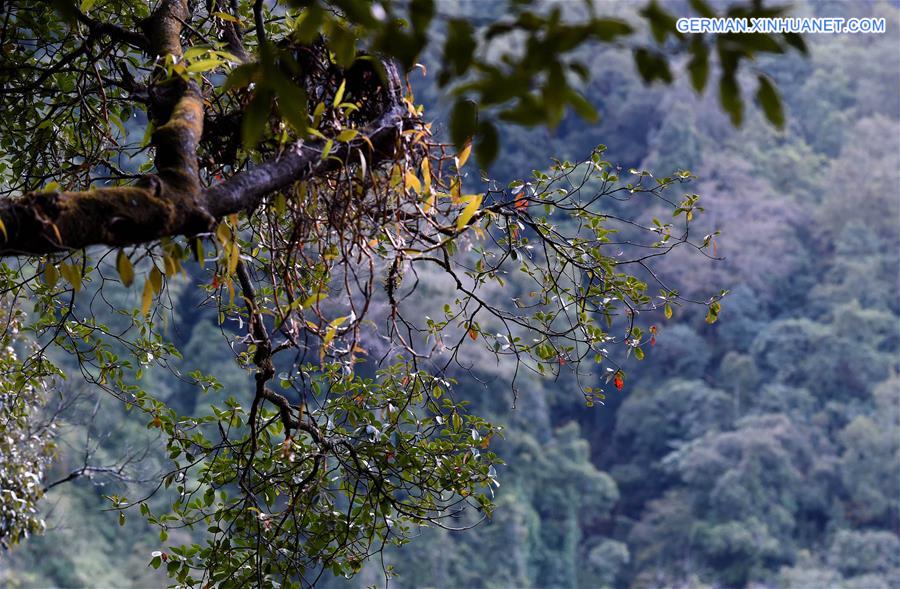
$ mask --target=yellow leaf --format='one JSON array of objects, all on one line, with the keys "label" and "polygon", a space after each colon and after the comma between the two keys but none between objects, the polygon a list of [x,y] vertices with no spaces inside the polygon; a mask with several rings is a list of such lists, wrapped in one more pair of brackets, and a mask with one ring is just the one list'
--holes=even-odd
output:
[{"label": "yellow leaf", "polygon": [[359,134],[358,130],[354,129],[344,129],[338,134],[337,139],[340,142],[348,142],[355,138]]},{"label": "yellow leaf", "polygon": [[222,12],[214,12],[210,15],[225,21],[232,22],[240,25],[241,20],[229,14]]},{"label": "yellow leaf", "polygon": [[161,290],[162,286],[162,274],[156,266],[154,265],[149,275],[148,280],[150,283],[154,294],[158,294]]},{"label": "yellow leaf", "polygon": [[338,106],[341,102],[343,98],[344,93],[346,84],[346,80],[342,80],[342,81],[334,97],[333,106]]},{"label": "yellow leaf", "polygon": [[306,309],[310,308],[313,305],[326,298],[327,298],[327,294],[322,292],[316,292],[305,299],[301,304],[301,308]]},{"label": "yellow leaf", "polygon": [[142,315],[147,316],[149,315],[153,297],[153,286],[151,281],[149,277],[145,283],[142,295],[141,310]]},{"label": "yellow leaf", "polygon": [[477,211],[483,199],[483,195],[468,195],[462,198],[468,201],[467,205],[463,210],[457,220],[456,227],[457,231],[463,230]]},{"label": "yellow leaf", "polygon": [[328,347],[336,335],[337,328],[350,317],[345,316],[334,319],[328,326],[320,351],[320,361],[324,361],[325,354]]},{"label": "yellow leaf", "polygon": [[172,277],[176,275],[178,270],[178,267],[174,258],[167,254],[163,255],[164,268],[165,276]]},{"label": "yellow leaf", "polygon": [[82,283],[81,273],[77,267],[71,264],[64,263],[59,266],[61,275],[69,282],[76,293],[80,291]]},{"label": "yellow leaf", "polygon": [[459,178],[455,178],[451,183],[450,190],[451,203],[456,204],[461,201],[461,183]]},{"label": "yellow leaf", "polygon": [[332,342],[336,334],[337,328],[347,320],[350,316],[344,316],[335,319],[331,322],[330,322],[323,340],[323,346],[326,347]]},{"label": "yellow leaf", "polygon": [[283,192],[278,192],[274,197],[272,201],[273,207],[277,214],[283,214],[286,210],[286,198]]},{"label": "yellow leaf", "polygon": [[401,169],[399,165],[394,165],[392,168],[390,178],[390,184],[391,188],[395,188],[399,186],[402,181],[402,174]]},{"label": "yellow leaf", "polygon": [[333,141],[332,139],[328,139],[325,143],[324,147],[323,148],[321,157],[323,159],[327,158],[331,151],[333,146]]},{"label": "yellow leaf", "polygon": [[8,241],[8,235],[7,230],[5,226],[5,224],[1,218],[0,221],[0,231],[2,231],[4,237],[4,241]]},{"label": "yellow leaf", "polygon": [[667,302],[664,307],[664,314],[667,320],[671,318],[673,313],[671,307]]},{"label": "yellow leaf", "polygon": [[408,170],[405,176],[407,187],[411,188],[417,193],[422,194],[422,186],[420,181],[416,175],[410,170]]},{"label": "yellow leaf", "polygon": [[231,231],[227,224],[223,223],[220,223],[216,230],[216,235],[221,244],[226,244],[230,241],[231,237]]},{"label": "yellow leaf", "polygon": [[470,140],[459,153],[457,157],[457,170],[462,169],[469,157],[471,153],[472,148],[472,144]]},{"label": "yellow leaf", "polygon": [[50,288],[54,287],[58,280],[59,274],[54,264],[50,263],[45,265],[44,276],[44,281]]},{"label": "yellow leaf", "polygon": [[422,162],[421,167],[424,183],[425,191],[430,192],[432,180],[429,159],[426,157]]},{"label": "yellow leaf", "polygon": [[224,63],[223,61],[217,58],[208,58],[192,62],[186,69],[187,72],[198,73],[209,71],[214,69]]},{"label": "yellow leaf", "polygon": [[119,250],[116,263],[118,273],[122,282],[125,287],[130,287],[133,282],[134,276],[134,272],[132,264],[130,260],[123,250]]},{"label": "yellow leaf", "polygon": [[211,50],[209,46],[195,46],[187,48],[183,53],[182,58],[184,60],[190,61],[199,56],[209,53]]},{"label": "yellow leaf", "polygon": [[228,260],[227,271],[228,275],[233,275],[236,271],[237,265],[240,259],[240,249],[239,245],[236,241],[232,243],[228,256]]}]

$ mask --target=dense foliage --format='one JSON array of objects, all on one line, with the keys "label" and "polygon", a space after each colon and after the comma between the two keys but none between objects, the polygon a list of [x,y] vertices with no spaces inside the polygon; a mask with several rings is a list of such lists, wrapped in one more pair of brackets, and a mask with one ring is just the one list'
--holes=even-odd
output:
[{"label": "dense foliage", "polygon": [[[177,238],[155,247],[49,258],[9,271],[4,288],[50,302],[7,363],[45,357],[33,343],[54,340],[69,356],[47,349],[47,359],[126,401],[124,406],[91,390],[65,411],[53,481],[79,473],[74,484],[53,487],[49,533],[29,540],[0,565],[0,579],[11,585],[155,584],[209,571],[237,584],[292,577],[330,587],[380,582],[393,564],[398,586],[744,586],[750,583],[892,587],[898,580],[897,322],[897,104],[874,88],[899,88],[895,36],[814,39],[811,62],[799,57],[761,63],[781,88],[788,117],[784,133],[762,121],[773,109],[726,115],[715,106],[723,94],[697,97],[688,77],[665,89],[643,85],[639,76],[665,78],[655,60],[633,73],[634,54],[592,46],[569,48],[590,75],[566,79],[602,113],[597,128],[559,110],[553,94],[533,98],[556,128],[530,130],[500,122],[531,123],[501,113],[486,127],[465,127],[467,103],[444,97],[442,67],[465,74],[462,64],[441,63],[434,47],[420,57],[429,75],[411,80],[438,137],[502,137],[503,148],[478,196],[464,159],[424,158],[413,140],[403,153],[414,154],[369,185],[355,160],[349,173],[307,181],[265,201],[264,215],[228,219],[204,240],[211,253],[189,263],[191,244]],[[317,123],[335,144],[352,142],[353,116],[331,86],[318,117],[269,128],[292,131]],[[482,6],[462,4],[444,30],[448,54],[459,55],[464,26]],[[382,233],[381,226],[411,203],[426,210],[435,233],[411,222]],[[319,195],[356,193],[363,186],[399,199],[386,209]],[[289,357],[263,365],[264,332],[284,337]],[[30,393],[43,389],[54,368],[43,362],[28,367]],[[46,431],[35,427],[29,462],[46,465]],[[258,155],[239,150],[256,139],[245,125],[233,152],[249,161]],[[543,79],[543,65],[525,61],[510,72]],[[897,26],[897,11],[879,3],[868,9]],[[121,517],[97,512],[105,497],[126,510]],[[258,153],[273,153],[283,141],[266,132]],[[803,4],[798,12],[823,13],[835,7]],[[31,307],[17,300],[7,307],[25,318]],[[147,277],[141,292],[124,288],[136,276]],[[33,518],[13,521],[22,531],[42,525]],[[640,253],[668,251],[665,266]],[[366,561],[389,541],[403,546]],[[81,393],[74,384],[58,384],[66,396]],[[64,317],[62,337],[47,331]],[[642,21],[620,6],[620,20]],[[704,194],[702,216],[691,192]],[[732,290],[719,307],[718,288]],[[142,135],[128,122],[122,135]],[[579,360],[601,361],[599,372]]]}]

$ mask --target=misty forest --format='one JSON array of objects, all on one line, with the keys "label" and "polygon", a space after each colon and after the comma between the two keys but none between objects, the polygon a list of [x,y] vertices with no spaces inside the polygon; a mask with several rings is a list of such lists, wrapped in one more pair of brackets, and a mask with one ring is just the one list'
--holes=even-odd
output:
[{"label": "misty forest", "polygon": [[[890,589],[900,586],[900,3],[895,1],[535,0],[4,0],[0,10],[0,587],[130,587],[763,589]],[[884,17],[885,34],[681,34],[674,25],[679,17],[777,17]]]}]

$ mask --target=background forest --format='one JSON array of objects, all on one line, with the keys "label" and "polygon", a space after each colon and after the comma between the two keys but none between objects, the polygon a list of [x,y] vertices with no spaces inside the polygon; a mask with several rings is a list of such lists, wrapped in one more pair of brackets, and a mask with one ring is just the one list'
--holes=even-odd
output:
[{"label": "background forest", "polygon": [[[519,379],[516,401],[508,385],[513,367],[472,355],[470,372],[457,374],[459,396],[471,401],[473,411],[505,425],[506,436],[491,446],[505,460],[494,519],[461,533],[428,529],[415,541],[371,564],[355,579],[322,579],[325,588],[384,585],[383,564],[396,567],[390,587],[765,587],[883,589],[900,586],[900,300],[897,296],[900,244],[900,2],[803,2],[795,2],[794,16],[886,16],[886,35],[808,35],[810,58],[790,54],[766,64],[782,93],[788,121],[784,132],[773,129],[756,109],[747,109],[743,127],[734,130],[710,93],[699,98],[683,78],[670,87],[645,86],[633,70],[631,54],[612,48],[584,56],[594,80],[588,90],[603,119],[593,127],[572,116],[553,131],[502,130],[503,152],[490,174],[503,183],[549,165],[549,157],[580,159],[602,142],[611,161],[665,176],[682,167],[696,174],[706,210],[704,226],[722,232],[715,245],[724,262],[712,263],[689,257],[668,262],[682,274],[666,277],[688,294],[728,288],[718,324],[708,325],[701,311],[675,307],[673,319],[659,325],[656,342],[642,363],[631,361],[624,390],[608,394],[605,404],[588,408],[571,377]],[[103,497],[123,488],[122,481],[99,474],[53,488],[44,503],[49,529],[0,559],[0,584],[11,587],[158,586],[165,581],[146,565],[160,540],[138,517],[121,525]],[[115,464],[125,451],[135,459],[122,473],[139,480],[164,464],[144,423],[129,416],[115,400],[74,389],[58,434],[59,457],[49,479],[58,479],[83,465],[87,446],[92,464]],[[223,335],[212,310],[197,312],[202,291],[173,285],[171,337],[185,353],[178,371],[215,373],[226,389],[247,390],[248,375],[206,343]],[[184,411],[203,411],[204,397],[167,371],[145,371],[143,385]],[[438,125],[448,112],[431,73],[440,67],[424,59],[429,75],[411,74],[417,98]],[[440,10],[493,19],[491,3],[443,1]],[[429,292],[441,292],[442,283],[422,277],[421,314],[429,314]],[[630,19],[627,3],[602,2],[602,9]],[[667,2],[672,14],[686,13],[679,2]]]}]

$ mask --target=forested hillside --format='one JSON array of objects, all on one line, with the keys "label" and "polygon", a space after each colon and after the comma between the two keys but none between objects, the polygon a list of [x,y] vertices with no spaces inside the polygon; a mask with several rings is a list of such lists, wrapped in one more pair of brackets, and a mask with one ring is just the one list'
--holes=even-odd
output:
[{"label": "forested hillside", "polygon": [[[508,384],[516,367],[471,350],[456,391],[475,411],[505,426],[505,436],[490,445],[503,460],[494,517],[465,532],[423,528],[419,539],[369,564],[354,579],[323,578],[318,585],[331,589],[385,584],[382,564],[395,567],[392,588],[751,587],[886,589],[900,586],[900,231],[900,11],[895,2],[849,3],[797,1],[794,15],[886,16],[887,34],[809,36],[810,57],[785,55],[767,65],[781,91],[788,121],[782,132],[767,124],[758,109],[746,108],[744,125],[735,130],[711,93],[698,97],[685,78],[666,89],[641,83],[629,54],[612,48],[582,56],[594,80],[587,89],[602,117],[595,127],[568,116],[555,131],[501,128],[504,150],[491,175],[503,183],[550,166],[549,156],[579,160],[604,143],[608,160],[662,177],[684,168],[700,178],[691,190],[701,195],[706,212],[697,231],[714,233],[716,262],[675,251],[680,275],[660,275],[688,297],[727,288],[718,323],[707,323],[704,309],[674,306],[672,320],[660,322],[643,361],[630,360],[621,392],[608,385],[605,403],[586,408],[581,383],[565,372],[558,378],[519,375],[515,395]],[[146,565],[160,538],[136,518],[120,525],[102,497],[123,488],[147,489],[147,481],[127,482],[100,474],[55,487],[44,501],[49,528],[0,559],[0,583],[10,587],[155,586],[166,581]],[[121,472],[126,479],[140,479],[166,459],[152,451],[148,429],[113,400],[82,389],[60,431],[59,458],[47,479],[60,478],[82,465],[85,443],[92,449],[92,464],[119,464],[123,446],[135,460]],[[171,335],[184,352],[179,371],[215,373],[227,389],[252,378],[207,343],[224,335],[213,310],[197,311],[202,292],[176,285],[170,290]],[[186,413],[201,409],[207,398],[168,371],[147,369],[142,383]],[[449,109],[433,80],[441,65],[424,61],[428,75],[411,73],[417,98],[436,121]],[[415,303],[423,316],[439,312],[430,306],[448,278],[425,275]],[[511,276],[507,288],[488,291],[495,298],[528,291],[523,278]],[[461,3],[458,8],[492,18],[484,3]],[[459,529],[477,523],[463,518],[452,523]],[[612,213],[635,203],[610,203]],[[610,9],[628,16],[624,3]]]}]

